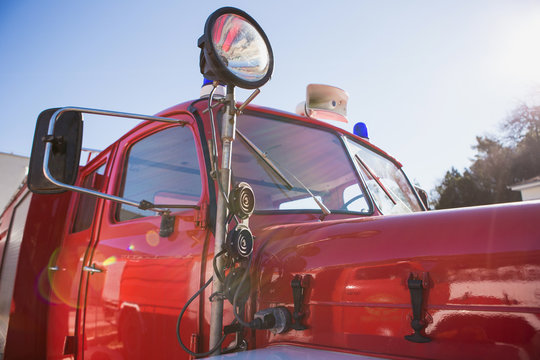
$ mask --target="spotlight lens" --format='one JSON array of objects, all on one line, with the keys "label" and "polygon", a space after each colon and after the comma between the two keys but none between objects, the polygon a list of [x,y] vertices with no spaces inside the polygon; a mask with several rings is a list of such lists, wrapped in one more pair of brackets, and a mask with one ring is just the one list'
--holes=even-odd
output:
[{"label": "spotlight lens", "polygon": [[270,64],[270,55],[264,39],[254,26],[241,16],[234,14],[225,14],[218,17],[213,26],[211,32],[211,37],[213,46],[217,54],[217,57],[230,72],[242,80],[252,82],[258,81],[264,78],[268,72]]}]

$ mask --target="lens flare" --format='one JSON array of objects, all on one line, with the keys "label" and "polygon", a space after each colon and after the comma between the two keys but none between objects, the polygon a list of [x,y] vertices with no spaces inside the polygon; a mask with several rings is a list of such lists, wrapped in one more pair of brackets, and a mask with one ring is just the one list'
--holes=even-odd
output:
[{"label": "lens flare", "polygon": [[55,295],[54,290],[52,286],[52,282],[54,278],[54,273],[57,271],[58,267],[56,266],[60,249],[56,248],[52,253],[47,264],[41,271],[36,280],[35,287],[39,297],[44,301],[51,304],[59,304],[63,302]]},{"label": "lens flare", "polygon": [[155,247],[159,244],[160,240],[159,235],[155,230],[151,230],[146,233],[146,241],[150,246]]},{"label": "lens flare", "polygon": [[[43,268],[36,280],[36,289],[40,298],[50,304],[63,304],[73,308],[77,308],[78,290],[78,284],[80,280],[80,272],[81,268],[72,262],[65,262],[60,256],[60,248],[58,248],[51,254],[47,266]],[[69,264],[69,267],[64,266],[61,264]]]},{"label": "lens flare", "polygon": [[117,258],[114,256],[112,256],[103,261],[103,266],[109,266],[117,262]]},{"label": "lens flare", "polygon": [[49,280],[50,276],[48,267],[44,267],[37,278],[35,285],[35,288],[39,298],[47,303],[52,304],[58,304],[63,302],[55,296],[53,291]]}]

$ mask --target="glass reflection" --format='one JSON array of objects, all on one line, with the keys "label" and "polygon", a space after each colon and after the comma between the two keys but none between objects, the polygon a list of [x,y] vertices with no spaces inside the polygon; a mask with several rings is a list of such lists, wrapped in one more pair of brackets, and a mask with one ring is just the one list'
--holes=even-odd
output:
[{"label": "glass reflection", "polygon": [[270,59],[269,53],[264,40],[258,31],[248,22],[243,17],[233,14],[226,14],[219,17],[214,24],[212,30],[212,38],[213,44],[218,56],[222,61],[234,75],[246,81],[258,81],[264,78],[267,73],[269,67]]}]

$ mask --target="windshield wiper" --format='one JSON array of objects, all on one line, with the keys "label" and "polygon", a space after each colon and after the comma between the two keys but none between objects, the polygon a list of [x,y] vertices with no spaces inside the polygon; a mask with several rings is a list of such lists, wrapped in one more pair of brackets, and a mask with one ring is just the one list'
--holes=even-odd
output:
[{"label": "windshield wiper", "polygon": [[236,128],[236,132],[248,145],[273,171],[277,174],[286,185],[289,190],[293,190],[293,186],[289,180],[285,176],[268,156],[244,135]]},{"label": "windshield wiper", "polygon": [[[252,150],[254,152],[278,175],[289,190],[293,190],[293,185],[285,176],[280,170],[274,162],[268,156],[265,152],[264,152],[244,135],[236,128],[236,132],[242,139]],[[312,198],[319,207],[324,214],[324,216],[331,214],[331,211],[319,200],[315,196],[296,176],[289,171],[285,169],[301,186]]]},{"label": "windshield wiper", "polygon": [[374,180],[384,192],[393,203],[395,205],[397,205],[397,203],[390,193],[382,183],[380,180],[371,170],[359,156],[358,154],[355,154],[355,158]]},{"label": "windshield wiper", "polygon": [[304,190],[305,189],[312,198],[320,208],[324,215],[325,216],[331,214],[331,211],[319,200],[315,196],[309,189],[309,188],[302,183],[296,176],[286,169],[285,169],[301,186]]}]

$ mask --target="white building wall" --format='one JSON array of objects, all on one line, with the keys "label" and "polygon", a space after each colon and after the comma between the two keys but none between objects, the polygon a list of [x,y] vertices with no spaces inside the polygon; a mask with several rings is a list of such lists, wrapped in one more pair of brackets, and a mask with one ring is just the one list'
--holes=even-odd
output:
[{"label": "white building wall", "polygon": [[537,186],[521,190],[521,194],[522,198],[523,201],[540,199],[540,185]]},{"label": "white building wall", "polygon": [[12,154],[0,153],[0,213],[1,213],[25,177],[27,173],[29,158],[27,157]]}]

